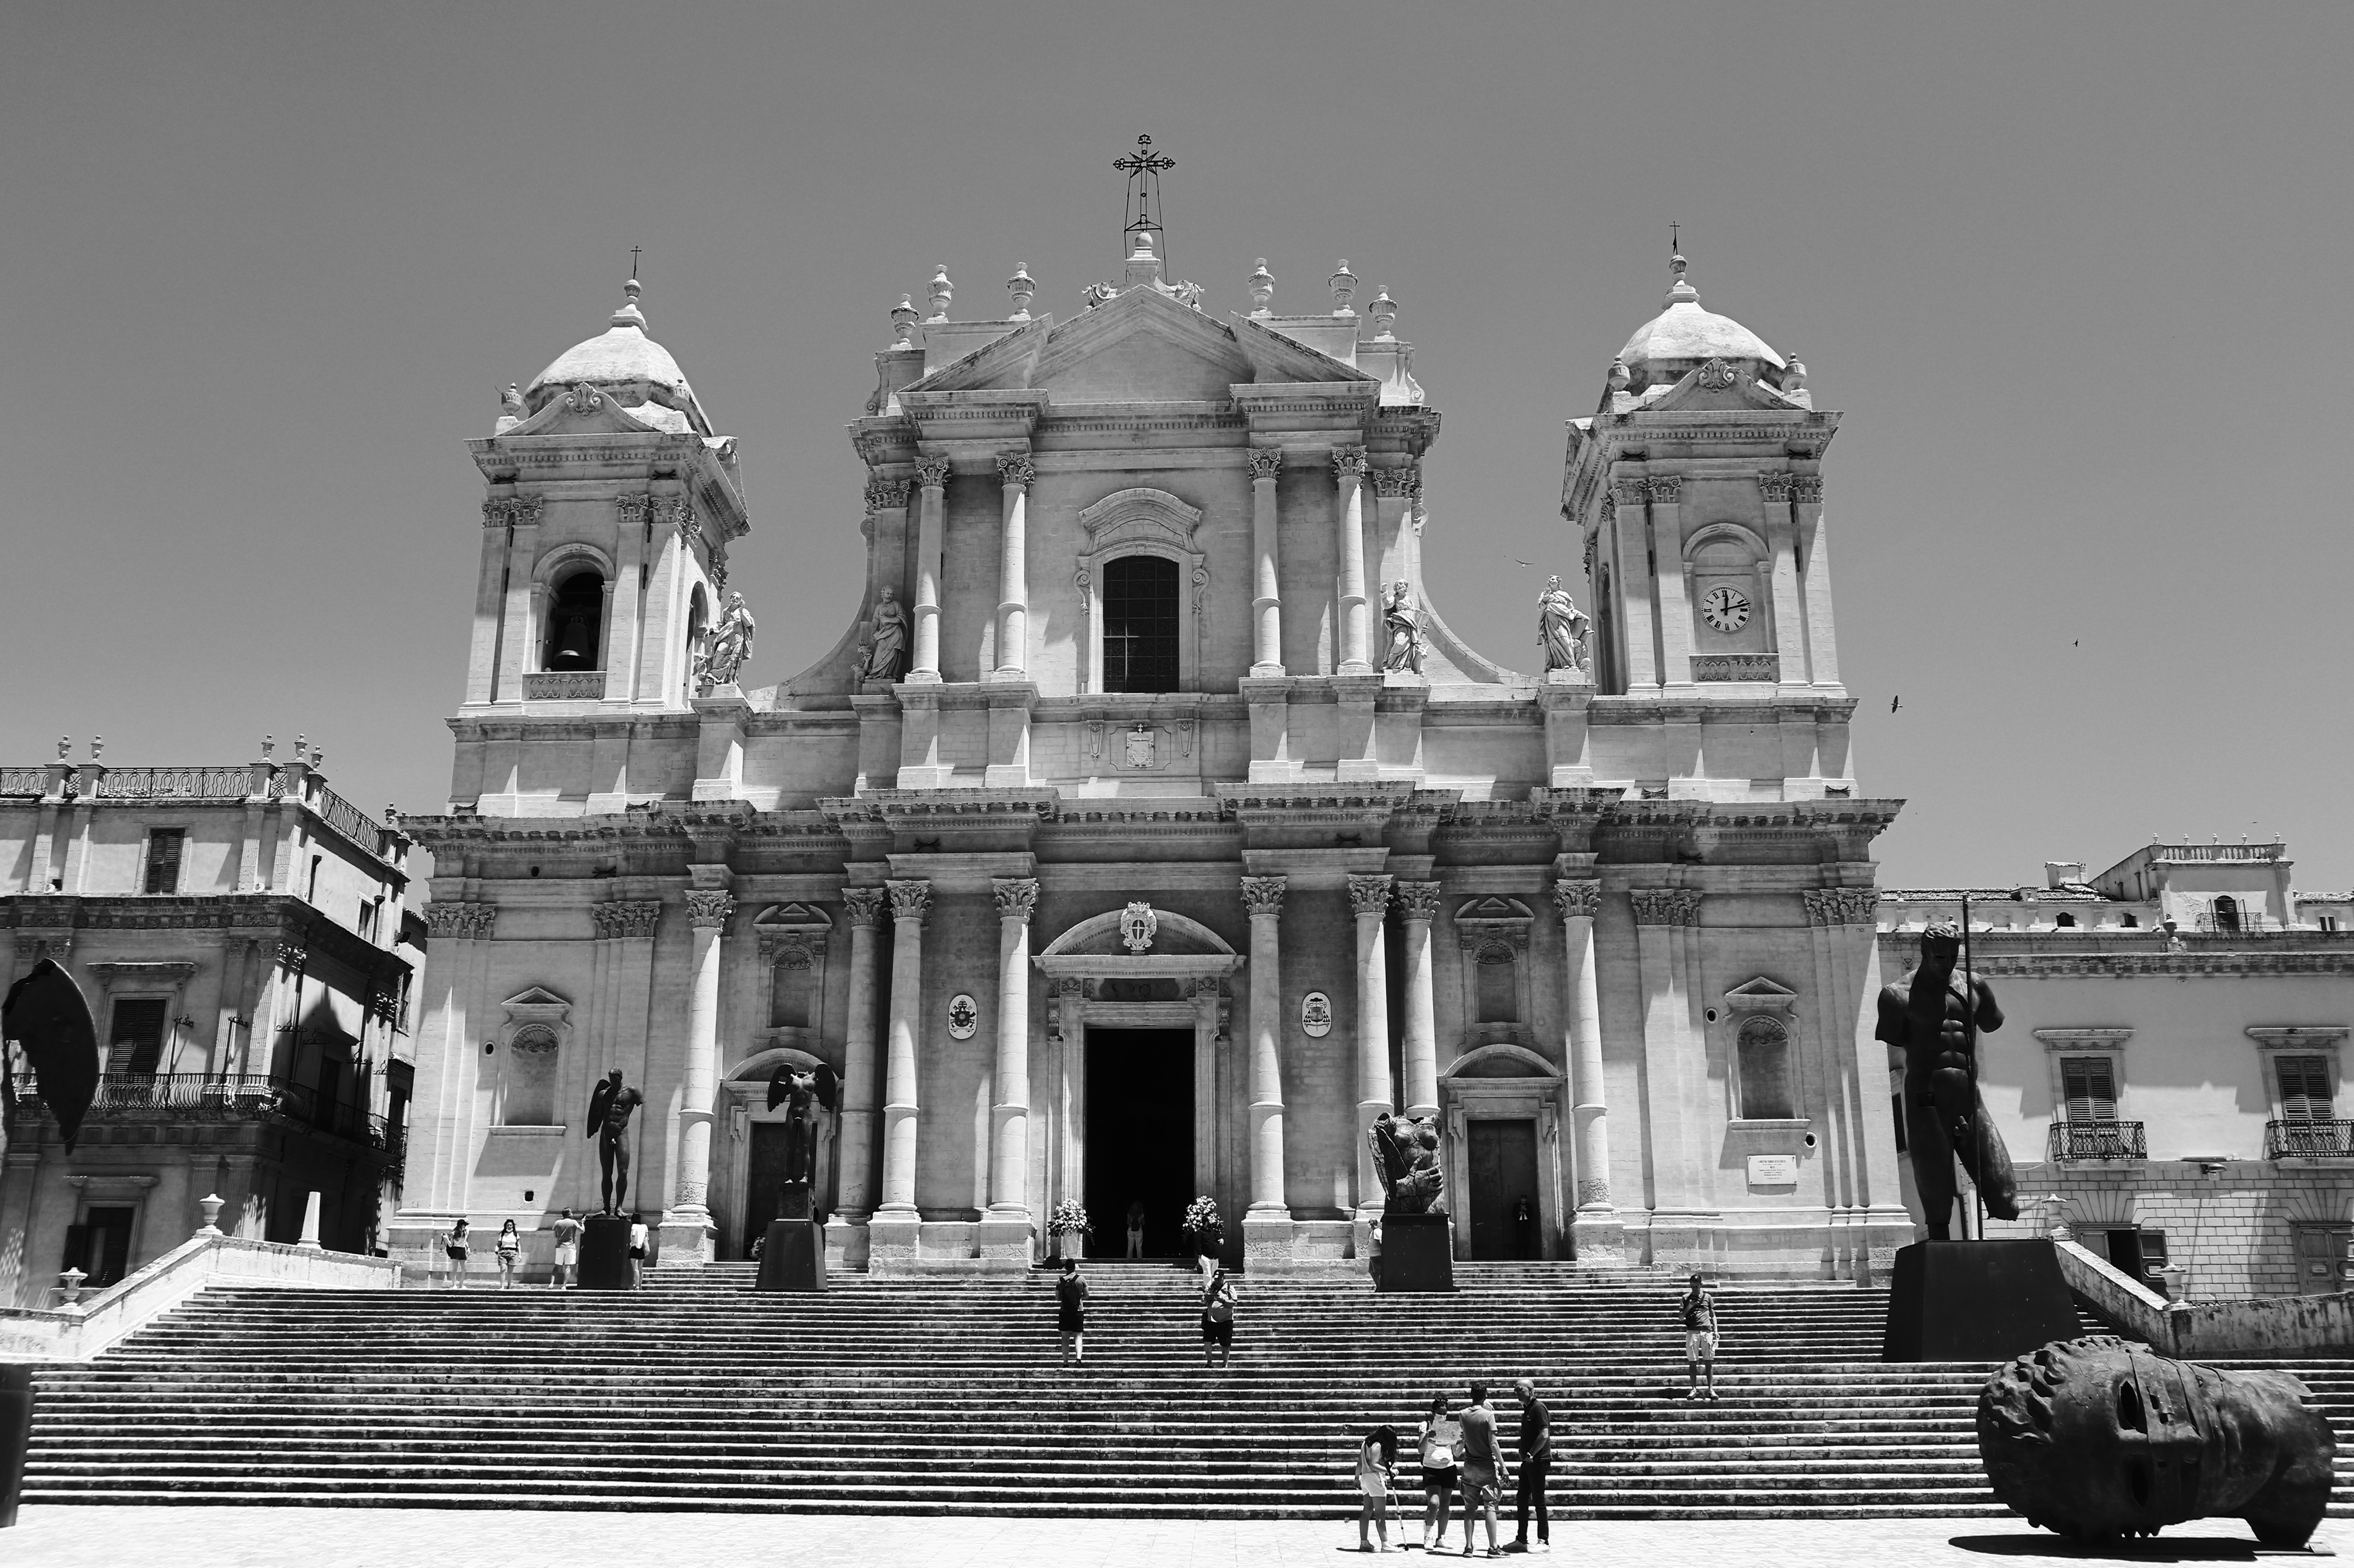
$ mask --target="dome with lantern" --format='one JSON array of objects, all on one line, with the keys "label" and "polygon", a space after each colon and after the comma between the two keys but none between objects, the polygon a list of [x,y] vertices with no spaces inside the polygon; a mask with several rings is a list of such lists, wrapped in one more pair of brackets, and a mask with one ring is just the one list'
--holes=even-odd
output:
[{"label": "dome with lantern", "polygon": [[611,397],[615,405],[641,423],[673,433],[711,436],[714,429],[675,358],[646,334],[646,321],[638,304],[642,287],[634,276],[624,284],[626,303],[610,316],[608,331],[565,351],[522,390],[520,419],[536,415],[553,399],[583,384]]},{"label": "dome with lantern", "polygon": [[1787,364],[1781,355],[1738,322],[1702,309],[1696,288],[1686,279],[1686,258],[1677,253],[1670,262],[1674,276],[1662,313],[1637,330],[1617,355],[1628,376],[1623,390],[1639,398],[1648,390],[1670,388],[1690,372],[1714,359],[1745,369],[1752,377],[1774,383]]}]

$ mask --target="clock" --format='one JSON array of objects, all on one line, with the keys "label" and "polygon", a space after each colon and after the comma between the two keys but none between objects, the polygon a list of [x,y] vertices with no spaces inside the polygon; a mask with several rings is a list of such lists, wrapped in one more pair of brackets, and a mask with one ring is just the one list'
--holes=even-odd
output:
[{"label": "clock", "polygon": [[1751,613],[1751,604],[1748,597],[1738,589],[1728,586],[1718,586],[1709,590],[1702,599],[1702,613],[1708,625],[1720,632],[1730,633],[1737,631],[1746,624]]}]

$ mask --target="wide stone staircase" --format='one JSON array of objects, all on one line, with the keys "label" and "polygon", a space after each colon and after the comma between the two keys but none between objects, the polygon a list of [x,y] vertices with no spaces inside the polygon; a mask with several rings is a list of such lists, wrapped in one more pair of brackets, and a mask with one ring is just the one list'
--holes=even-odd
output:
[{"label": "wide stone staircase", "polygon": [[[1511,1380],[1533,1376],[1553,1407],[1558,1452],[1550,1496],[1563,1517],[1823,1517],[1999,1513],[1976,1457],[1973,1415],[1986,1365],[1878,1363],[1885,1291],[1835,1285],[1734,1287],[1721,1292],[1720,1404],[1686,1404],[1674,1277],[1581,1274],[1567,1266],[1460,1265],[1453,1296],[1376,1296],[1361,1281],[1244,1280],[1231,1369],[1204,1367],[1194,1277],[1172,1266],[1093,1264],[1086,1367],[1062,1370],[1047,1277],[877,1282],[839,1276],[822,1295],[756,1293],[748,1265],[654,1277],[638,1293],[211,1289],[93,1363],[42,1372],[26,1499],[44,1502],[249,1502],[979,1514],[1354,1517],[1353,1448],[1377,1425],[1409,1433],[1432,1395],[1489,1382],[1507,1435],[1515,1429]],[[2341,1432],[2341,1489],[2354,1454],[2354,1361],[2296,1363]],[[1409,1448],[1400,1480],[1416,1485]]]}]

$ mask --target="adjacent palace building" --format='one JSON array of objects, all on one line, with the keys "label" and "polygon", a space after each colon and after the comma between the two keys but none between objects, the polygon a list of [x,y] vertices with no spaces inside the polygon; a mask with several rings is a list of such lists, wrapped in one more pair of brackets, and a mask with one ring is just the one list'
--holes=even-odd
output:
[{"label": "adjacent palace building", "polygon": [[599,1172],[581,1120],[593,1080],[616,1066],[642,1089],[629,1204],[658,1229],[661,1266],[741,1256],[776,1210],[782,1133],[766,1090],[778,1064],[830,1064],[843,1085],[817,1177],[836,1263],[879,1273],[1021,1268],[1041,1254],[1055,1206],[1077,1199],[1110,1249],[1141,1203],[1150,1253],[1173,1253],[1187,1201],[1215,1198],[1227,1255],[1262,1272],[1350,1266],[1382,1205],[1363,1133],[1384,1108],[1440,1117],[1459,1250],[1469,1256],[1695,1261],[1736,1273],[1860,1277],[1909,1240],[1882,1048],[1860,1025],[1881,981],[1872,842],[1898,809],[1858,788],[1837,656],[1823,463],[1839,416],[1814,408],[1800,368],[1699,300],[1679,258],[1664,310],[1633,334],[1569,440],[1564,507],[1584,545],[1591,616],[1556,601],[1539,672],[1503,669],[1448,629],[1423,589],[1426,471],[1439,434],[1384,294],[1359,309],[1345,264],[1317,313],[1277,314],[1263,265],[1246,313],[1211,314],[1197,286],[1164,280],[1151,228],[1138,227],[1124,270],[1066,321],[1033,312],[1026,269],[1002,320],[953,320],[945,273],[927,320],[905,305],[850,444],[866,467],[868,568],[835,650],[781,685],[745,688],[728,547],[750,527],[735,455],[631,297],[603,334],[559,355],[471,449],[485,486],[473,643],[448,812],[402,820],[434,861],[411,1169],[393,1250],[422,1260],[457,1213],[482,1225],[595,1206]]}]

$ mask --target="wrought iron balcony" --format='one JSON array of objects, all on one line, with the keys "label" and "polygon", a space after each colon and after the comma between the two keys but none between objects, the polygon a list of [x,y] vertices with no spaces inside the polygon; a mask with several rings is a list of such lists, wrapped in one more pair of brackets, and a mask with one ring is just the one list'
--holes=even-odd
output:
[{"label": "wrought iron balcony", "polygon": [[2054,1120],[2050,1130],[2049,1157],[2053,1161],[2107,1160],[2147,1160],[2147,1150],[2144,1124],[2137,1120]]},{"label": "wrought iron balcony", "polygon": [[[103,1074],[85,1123],[150,1120],[211,1122],[270,1121],[302,1127],[390,1153],[386,1118],[343,1101],[321,1101],[314,1087],[268,1075]],[[16,1079],[16,1108],[19,1114],[37,1114],[39,1093],[34,1074],[28,1069]]]},{"label": "wrought iron balcony", "polygon": [[2354,1120],[2272,1120],[2266,1124],[2264,1156],[2268,1160],[2287,1158],[2326,1158],[2354,1159]]}]

